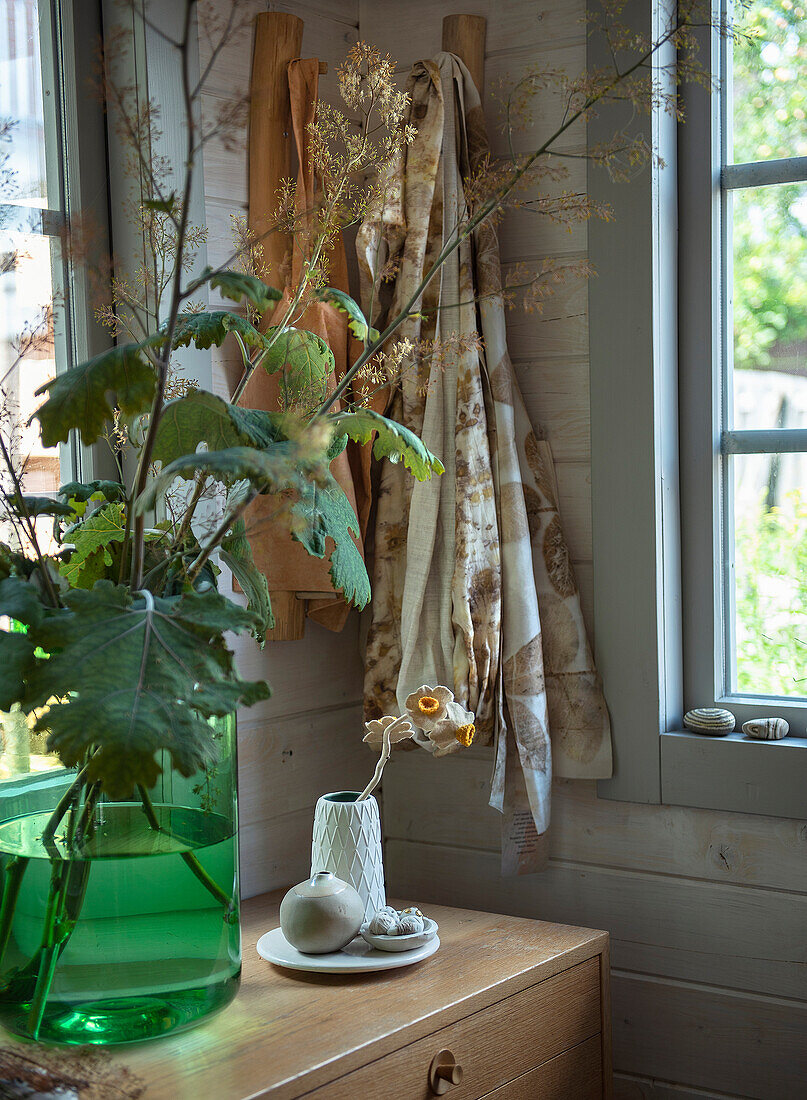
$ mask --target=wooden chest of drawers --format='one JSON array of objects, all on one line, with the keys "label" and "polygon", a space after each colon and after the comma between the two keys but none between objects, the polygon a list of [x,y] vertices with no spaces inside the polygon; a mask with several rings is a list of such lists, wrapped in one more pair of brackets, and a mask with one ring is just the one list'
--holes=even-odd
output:
[{"label": "wooden chest of drawers", "polygon": [[[590,1100],[611,1095],[610,1028],[608,1005],[608,940],[607,933],[431,905],[427,910],[440,922],[441,949],[429,961],[398,971],[347,977],[290,973],[272,967],[257,956],[255,945],[260,934],[276,925],[281,892],[248,901],[244,907],[244,973],[242,989],[234,1003],[220,1015],[189,1033],[103,1057],[104,1078],[117,1084],[110,1097],[140,1097],[144,1100],[292,1100],[301,1096],[325,1100],[427,1100],[439,1094],[459,1100]],[[82,1053],[60,1052],[58,1065],[67,1077],[86,1077]],[[95,1089],[93,1100],[106,1094]]]}]

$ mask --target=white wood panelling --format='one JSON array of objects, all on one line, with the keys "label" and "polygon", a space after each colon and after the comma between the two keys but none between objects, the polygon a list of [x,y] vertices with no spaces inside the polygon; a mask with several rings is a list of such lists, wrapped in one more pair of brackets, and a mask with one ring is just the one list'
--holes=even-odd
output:
[{"label": "white wood panelling", "polygon": [[[517,361],[531,361],[537,358],[559,358],[586,359],[588,354],[588,337],[587,314],[588,287],[586,279],[570,276],[565,282],[558,284],[555,292],[542,303],[542,309],[529,312],[516,303],[509,311],[507,317],[508,347],[512,358]],[[571,267],[585,258],[585,253],[559,254],[557,249],[553,256],[560,255],[563,262]],[[536,261],[522,254],[527,273],[538,270],[534,265]],[[504,264],[502,269],[505,279],[514,269],[513,264]],[[522,281],[521,275],[515,272],[515,278]]]},{"label": "white wood panelling", "polygon": [[[303,809],[285,814],[278,814],[258,822],[243,820],[239,828],[239,836],[242,897],[249,897],[302,881],[310,871],[310,864],[313,806],[308,806]],[[267,799],[271,798],[273,790],[267,775]]]},{"label": "white wood panelling", "polygon": [[[428,843],[401,842],[390,838],[387,824],[387,867],[394,890],[416,900],[481,908],[501,907],[513,914],[598,928],[607,927],[612,936],[611,965],[630,971],[662,974],[679,980],[702,981],[714,986],[807,1000],[807,944],[803,933],[807,923],[807,897],[772,890],[696,880],[552,858],[546,871],[528,878],[500,877],[500,853]],[[387,787],[387,823],[389,816],[389,783]],[[490,901],[480,905],[481,893]],[[731,940],[726,937],[727,926],[732,930]]]},{"label": "white wood panelling", "polygon": [[[357,782],[362,788],[369,777],[374,760],[360,738],[362,705],[357,701],[346,707],[330,707],[285,717],[279,716],[255,721],[249,712],[239,728],[239,803],[242,819],[254,823],[310,807],[311,789],[323,794],[333,789],[353,789]],[[335,740],[340,744],[340,765],[337,773],[329,744]],[[271,786],[267,791],[267,768],[271,768]]]},{"label": "white wood panelling", "polygon": [[591,560],[591,533],[590,529],[591,489],[590,466],[584,461],[555,461],[555,468],[558,490],[560,512],[572,562]]},{"label": "white wood panelling", "polygon": [[471,0],[454,5],[426,0],[408,0],[408,4],[397,6],[388,0],[359,0],[359,24],[362,38],[395,57],[403,64],[410,64],[417,59],[433,56],[440,48],[440,26],[443,15],[460,13],[484,15],[488,20],[486,49],[489,57],[501,54],[508,56],[514,52],[514,44],[538,57],[543,49],[559,49],[565,45],[579,43],[584,33],[585,3],[581,0]]},{"label": "white wood panelling", "polygon": [[[756,815],[749,823],[748,815],[705,811],[695,812],[685,807],[616,803],[597,798],[594,781],[554,781],[550,854],[557,859],[627,870],[641,870],[670,877],[761,888],[807,896],[807,825],[802,822]],[[436,840],[443,844],[492,851],[498,844],[500,816],[484,804],[492,764],[488,750],[472,750],[433,762],[423,754],[403,753],[394,755],[388,773],[396,782],[386,784],[387,836],[428,844]]]},{"label": "white wood panelling", "polygon": [[614,1100],[743,1100],[734,1094],[692,1088],[638,1075],[617,1073],[614,1077]]},{"label": "white wood panelling", "polygon": [[611,977],[613,1018],[621,1023],[614,1031],[614,1058],[616,1066],[632,1065],[638,1073],[668,1081],[697,1082],[701,1089],[766,1100],[793,1100],[804,1095],[804,1084],[807,1073],[807,1005],[775,997],[747,996],[692,983],[680,983],[643,975],[630,975],[618,972]]},{"label": "white wood panelling", "polygon": [[[239,0],[239,23],[242,15],[251,20],[255,14],[264,11],[277,11],[295,14],[304,21],[303,56],[319,58],[329,63],[329,71],[320,81],[324,97],[337,102],[333,94],[336,88],[336,67],[348,50],[358,39],[357,19],[355,5],[334,0],[330,3],[299,3],[265,2],[261,0]],[[252,37],[252,26],[246,26],[243,30],[232,36],[217,57],[205,86],[206,91],[228,99],[246,97],[249,89]],[[210,59],[210,45],[202,33],[200,37],[200,60],[203,69]],[[213,7],[223,13],[230,6],[221,0],[205,0],[204,7]]]},{"label": "white wood panelling", "polygon": [[336,635],[315,623],[307,623],[304,645],[289,641],[268,642],[262,651],[257,645],[246,645],[238,654],[239,672],[247,679],[265,675],[272,688],[272,698],[249,709],[246,719],[250,725],[273,718],[285,717],[329,706],[343,707],[358,702],[361,696],[361,672],[362,666],[358,634],[358,615],[350,617],[341,633]]},{"label": "white wood panelling", "polygon": [[551,159],[553,171],[560,170],[566,173],[561,178],[552,180],[548,179],[519,191],[518,206],[509,210],[497,229],[502,261],[508,263],[531,254],[525,250],[525,241],[535,257],[562,255],[577,253],[583,258],[587,254],[587,226],[585,222],[566,225],[552,220],[546,213],[535,213],[538,199],[556,199],[563,193],[586,195],[586,166],[583,158],[555,158]]},{"label": "white wood panelling", "polygon": [[585,360],[577,361],[544,359],[530,362],[516,362],[516,369],[523,395],[530,408],[534,425],[550,443],[555,461],[570,461],[587,462],[590,455],[590,414],[588,394],[588,365]]}]

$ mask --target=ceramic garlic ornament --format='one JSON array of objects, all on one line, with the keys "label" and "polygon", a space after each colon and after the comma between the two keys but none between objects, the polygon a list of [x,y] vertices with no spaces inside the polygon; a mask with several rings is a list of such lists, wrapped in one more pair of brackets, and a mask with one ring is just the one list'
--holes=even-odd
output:
[{"label": "ceramic garlic ornament", "polygon": [[394,935],[398,925],[398,918],[396,913],[391,913],[385,910],[379,910],[369,923],[368,930],[371,934],[378,935]]},{"label": "ceramic garlic ornament", "polygon": [[422,917],[412,914],[402,914],[397,923],[396,935],[409,935],[424,932],[424,922]]}]

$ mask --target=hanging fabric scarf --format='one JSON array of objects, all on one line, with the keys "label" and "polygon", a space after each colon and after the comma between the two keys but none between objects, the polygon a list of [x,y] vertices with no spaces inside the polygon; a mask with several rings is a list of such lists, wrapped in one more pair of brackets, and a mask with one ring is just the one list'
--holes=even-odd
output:
[{"label": "hanging fabric scarf", "polygon": [[[430,482],[412,484],[397,466],[383,462],[374,531],[372,619],[367,640],[365,707],[368,719],[402,709],[406,696],[422,684],[453,683],[456,698],[475,713],[478,732],[497,742],[490,803],[505,813],[505,870],[535,870],[545,850],[533,841],[548,828],[552,771],[564,776],[603,777],[611,774],[610,724],[580,612],[580,601],[559,518],[550,446],[533,432],[507,351],[497,240],[493,226],[485,222],[472,237],[461,242],[426,289],[417,314],[407,320],[398,335],[421,343],[422,353],[404,363],[389,412],[413,429],[444,462],[446,473]],[[443,247],[469,217],[462,181],[489,153],[479,96],[464,65],[450,54],[414,65],[407,88],[412,100],[410,120],[419,133],[386,184],[383,204],[366,218],[358,237],[360,267],[369,287],[380,270],[394,273],[390,300],[377,310],[377,322],[398,315]]]}]

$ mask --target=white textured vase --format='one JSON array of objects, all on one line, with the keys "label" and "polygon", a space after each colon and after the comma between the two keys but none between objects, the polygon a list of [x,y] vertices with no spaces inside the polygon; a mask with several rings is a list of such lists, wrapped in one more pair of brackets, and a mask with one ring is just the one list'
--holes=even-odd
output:
[{"label": "white textured vase", "polygon": [[365,908],[365,919],[369,919],[386,904],[379,810],[373,795],[357,803],[358,792],[335,792],[321,796],[316,804],[313,829],[311,875],[321,871],[331,871],[334,875],[353,886],[360,896]]}]

